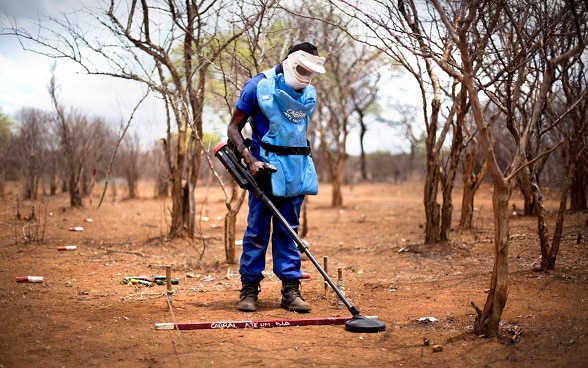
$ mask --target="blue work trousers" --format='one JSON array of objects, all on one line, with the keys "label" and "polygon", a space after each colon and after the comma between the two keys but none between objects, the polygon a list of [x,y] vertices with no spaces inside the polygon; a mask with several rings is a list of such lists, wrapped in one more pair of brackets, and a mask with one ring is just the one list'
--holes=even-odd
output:
[{"label": "blue work trousers", "polygon": [[[242,283],[259,283],[263,278],[262,272],[265,268],[265,259],[271,233],[271,240],[273,263],[273,272],[282,281],[302,278],[301,268],[301,255],[295,243],[279,220],[275,219],[267,205],[250,190],[248,199],[249,211],[247,221],[247,226],[243,239],[243,248],[240,263],[240,273]],[[305,196],[287,197],[275,197],[268,193],[272,193],[267,188],[269,183],[264,183],[261,187],[278,210],[286,220],[294,231],[298,232],[300,210]]]}]

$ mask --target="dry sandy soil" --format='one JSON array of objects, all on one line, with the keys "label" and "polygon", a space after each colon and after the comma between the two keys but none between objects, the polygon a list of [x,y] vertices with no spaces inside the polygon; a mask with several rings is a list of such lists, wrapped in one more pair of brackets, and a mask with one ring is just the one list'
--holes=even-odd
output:
[{"label": "dry sandy soil", "polygon": [[[141,199],[123,201],[124,189],[110,190],[101,208],[96,209],[101,187],[82,209],[69,209],[66,195],[35,202],[41,243],[27,243],[23,238],[24,220],[17,221],[16,190],[9,190],[0,209],[0,315],[3,321],[0,336],[0,367],[315,367],[588,367],[588,233],[586,212],[568,215],[555,272],[537,273],[531,269],[541,259],[534,218],[516,217],[511,218],[509,296],[502,318],[501,337],[491,339],[474,336],[472,328],[475,314],[470,302],[484,306],[493,264],[491,186],[482,187],[476,202],[475,231],[452,233],[452,243],[432,246],[422,244],[424,215],[421,183],[365,184],[344,188],[344,208],[330,208],[330,185],[322,184],[320,195],[308,198],[309,251],[321,264],[327,256],[329,274],[335,278],[337,266],[343,268],[347,298],[366,316],[377,316],[388,325],[383,333],[355,333],[346,331],[342,325],[329,325],[251,329],[156,330],[156,323],[302,319],[350,315],[346,309],[337,309],[333,292],[325,289],[324,282],[310,261],[303,262],[303,270],[313,276],[303,282],[303,294],[313,307],[311,314],[300,315],[279,309],[280,283],[271,272],[271,258],[268,262],[257,313],[242,313],[235,310],[240,284],[237,265],[225,264],[223,241],[224,196],[218,188],[199,189],[198,204],[206,198],[209,221],[199,221],[204,242],[165,239],[170,200],[152,200],[150,184],[141,189]],[[180,281],[173,288],[171,309],[168,304],[166,286],[124,285],[123,277],[137,275],[165,275],[165,265],[171,265],[172,276]],[[551,232],[559,194],[547,193]],[[44,276],[44,283],[16,283],[16,276]],[[32,203],[20,203],[20,214],[29,214]],[[239,216],[239,236],[244,229],[245,207]],[[57,246],[76,245],[76,250],[58,251]],[[521,208],[522,202],[515,192],[512,202]],[[83,232],[67,231],[73,226],[84,226]],[[454,218],[458,219],[459,197],[457,193]],[[439,353],[432,350],[436,344],[443,348]]]}]

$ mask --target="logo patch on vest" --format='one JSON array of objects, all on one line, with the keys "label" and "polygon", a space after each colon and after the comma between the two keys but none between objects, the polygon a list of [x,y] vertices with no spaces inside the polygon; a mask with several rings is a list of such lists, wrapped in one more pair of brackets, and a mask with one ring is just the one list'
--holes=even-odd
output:
[{"label": "logo patch on vest", "polygon": [[297,123],[303,120],[306,116],[306,112],[302,111],[297,111],[290,109],[288,109],[288,110],[284,112],[284,116],[289,120],[295,123]]}]

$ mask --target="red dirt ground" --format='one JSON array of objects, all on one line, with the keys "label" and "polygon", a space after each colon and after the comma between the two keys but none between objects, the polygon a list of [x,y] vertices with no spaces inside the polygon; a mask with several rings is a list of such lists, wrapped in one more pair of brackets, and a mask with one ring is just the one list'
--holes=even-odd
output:
[{"label": "red dirt ground", "polygon": [[[151,184],[143,186],[140,199],[121,201],[124,189],[107,190],[108,196],[100,208],[96,209],[101,187],[83,209],[68,209],[66,194],[35,202],[42,244],[26,243],[23,238],[24,220],[16,221],[16,191],[8,191],[0,209],[0,313],[3,322],[0,337],[0,367],[339,367],[588,367],[588,233],[586,213],[568,214],[555,272],[535,273],[531,269],[540,259],[535,218],[513,217],[511,221],[509,296],[502,318],[501,337],[492,339],[475,337],[472,328],[475,316],[470,301],[484,307],[493,264],[491,186],[483,186],[476,200],[475,231],[453,232],[451,244],[423,245],[422,183],[397,184],[364,184],[344,188],[344,208],[330,208],[330,185],[322,184],[319,196],[308,198],[309,250],[321,264],[327,256],[329,274],[335,278],[337,267],[343,267],[347,298],[366,315],[376,315],[388,325],[382,333],[351,333],[342,326],[315,326],[256,329],[155,330],[155,323],[286,319],[349,316],[347,309],[336,309],[333,291],[326,292],[319,272],[306,260],[302,269],[313,277],[303,282],[303,294],[313,307],[311,314],[299,315],[279,309],[280,283],[272,273],[269,256],[257,313],[242,313],[235,309],[240,285],[237,265],[225,264],[223,241],[224,196],[218,187],[198,190],[198,204],[207,196],[209,221],[199,222],[206,245],[201,261],[202,241],[165,240],[170,200],[151,200]],[[165,286],[124,285],[123,277],[137,275],[165,275],[165,265],[171,265],[172,277],[179,279],[172,296],[172,308],[168,307]],[[559,194],[547,193],[551,233]],[[17,275],[44,276],[45,283],[15,283]],[[242,235],[246,210],[240,212],[237,233]],[[20,203],[20,214],[29,214],[32,203]],[[56,246],[77,245],[76,251],[57,251]],[[459,193],[455,194],[455,219],[459,218]],[[434,316],[437,322],[423,323],[418,319]],[[84,226],[84,232],[67,231],[72,226]],[[515,193],[512,201],[521,209],[522,201]],[[432,350],[436,344],[443,348],[439,353]]]}]

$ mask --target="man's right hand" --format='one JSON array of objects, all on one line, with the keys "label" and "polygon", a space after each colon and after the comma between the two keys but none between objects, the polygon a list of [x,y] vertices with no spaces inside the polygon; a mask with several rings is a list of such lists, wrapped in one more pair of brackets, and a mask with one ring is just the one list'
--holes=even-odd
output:
[{"label": "man's right hand", "polygon": [[246,159],[244,159],[252,175],[261,174],[270,174],[276,172],[277,168],[273,165],[267,162],[260,161],[256,159],[252,154]]},{"label": "man's right hand", "polygon": [[250,171],[253,176],[257,175],[259,173],[263,173],[267,172],[266,168],[265,167],[264,162],[258,160],[253,157],[252,160],[247,160],[246,162],[248,167]]},{"label": "man's right hand", "polygon": [[227,129],[227,133],[229,140],[236,148],[240,157],[244,160],[251,174],[254,175],[261,173],[272,173],[278,170],[273,165],[257,160],[250,151],[241,133],[242,128],[246,124],[248,117],[244,112],[236,108],[233,113]]}]

